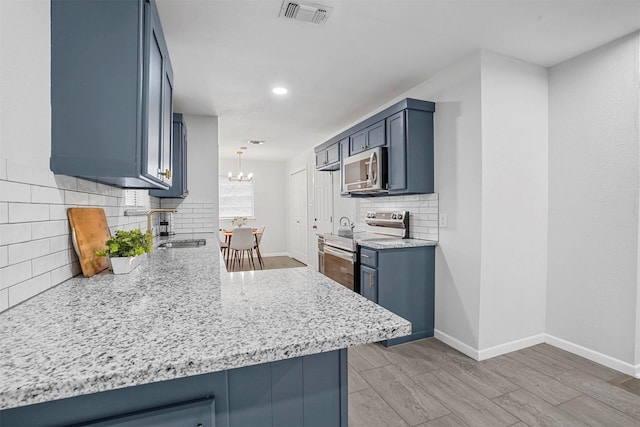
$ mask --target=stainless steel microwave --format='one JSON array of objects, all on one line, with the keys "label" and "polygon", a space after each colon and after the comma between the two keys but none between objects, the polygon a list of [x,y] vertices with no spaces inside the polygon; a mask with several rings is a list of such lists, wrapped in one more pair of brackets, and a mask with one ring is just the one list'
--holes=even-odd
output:
[{"label": "stainless steel microwave", "polygon": [[348,157],[343,160],[342,171],[342,175],[343,191],[351,194],[363,194],[387,192],[387,166],[386,149],[383,147],[377,147]]}]

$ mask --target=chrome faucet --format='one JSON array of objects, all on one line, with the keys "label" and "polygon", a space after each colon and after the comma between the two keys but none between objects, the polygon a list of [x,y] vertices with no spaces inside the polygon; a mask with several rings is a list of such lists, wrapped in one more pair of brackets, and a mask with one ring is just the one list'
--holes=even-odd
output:
[{"label": "chrome faucet", "polygon": [[147,211],[147,233],[152,234],[151,218],[154,213],[176,213],[178,209],[165,209],[159,208],[161,209],[151,209]]}]

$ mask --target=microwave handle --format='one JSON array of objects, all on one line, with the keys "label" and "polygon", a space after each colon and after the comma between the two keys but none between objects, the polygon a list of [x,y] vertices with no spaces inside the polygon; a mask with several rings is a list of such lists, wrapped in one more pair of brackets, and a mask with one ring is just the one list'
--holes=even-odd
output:
[{"label": "microwave handle", "polygon": [[374,174],[373,166],[374,160],[376,156],[376,152],[374,151],[373,151],[370,156],[368,168],[369,168],[369,174],[370,180],[372,185],[375,185],[377,181],[378,176]]}]

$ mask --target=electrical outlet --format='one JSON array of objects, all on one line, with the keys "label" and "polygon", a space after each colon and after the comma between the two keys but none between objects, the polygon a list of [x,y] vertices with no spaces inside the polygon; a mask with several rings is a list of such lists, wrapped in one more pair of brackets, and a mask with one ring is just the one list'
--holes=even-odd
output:
[{"label": "electrical outlet", "polygon": [[439,216],[439,227],[442,228],[447,228],[448,226],[448,217],[446,213],[441,213]]}]

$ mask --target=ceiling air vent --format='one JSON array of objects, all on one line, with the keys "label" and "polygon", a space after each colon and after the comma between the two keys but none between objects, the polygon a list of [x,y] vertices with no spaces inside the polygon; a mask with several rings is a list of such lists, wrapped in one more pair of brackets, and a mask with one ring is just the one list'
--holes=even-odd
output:
[{"label": "ceiling air vent", "polygon": [[292,19],[308,23],[319,24],[317,25],[324,24],[327,20],[333,9],[332,7],[325,6],[313,3],[309,3],[301,1],[291,1],[285,0],[282,5],[279,17],[288,19]]}]

